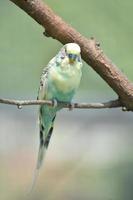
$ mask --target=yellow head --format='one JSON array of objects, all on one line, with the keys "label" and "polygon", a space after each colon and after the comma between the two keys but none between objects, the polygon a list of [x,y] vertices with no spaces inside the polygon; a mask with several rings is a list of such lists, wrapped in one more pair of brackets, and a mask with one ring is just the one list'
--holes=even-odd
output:
[{"label": "yellow head", "polygon": [[69,61],[70,64],[73,64],[77,59],[80,55],[81,50],[79,45],[75,43],[69,43],[65,45],[66,56],[67,54]]}]

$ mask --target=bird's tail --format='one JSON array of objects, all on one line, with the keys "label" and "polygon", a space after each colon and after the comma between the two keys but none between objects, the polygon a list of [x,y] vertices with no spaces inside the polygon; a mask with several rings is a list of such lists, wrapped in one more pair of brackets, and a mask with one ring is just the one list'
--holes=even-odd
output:
[{"label": "bird's tail", "polygon": [[37,179],[39,175],[40,169],[43,163],[44,157],[45,159],[46,150],[47,150],[44,145],[43,145],[40,143],[38,155],[36,167],[35,168],[33,177],[30,188],[28,192],[28,195],[30,195],[34,189],[37,181]]},{"label": "bird's tail", "polygon": [[33,190],[37,181],[37,179],[39,175],[40,169],[42,166],[46,153],[46,151],[48,147],[50,140],[53,130],[53,125],[55,117],[54,118],[52,122],[51,127],[45,139],[44,138],[44,133],[43,135],[44,129],[43,127],[43,130],[41,126],[40,133],[40,143],[38,155],[37,162],[33,178],[32,183],[30,189],[28,193],[29,193],[30,195]]}]

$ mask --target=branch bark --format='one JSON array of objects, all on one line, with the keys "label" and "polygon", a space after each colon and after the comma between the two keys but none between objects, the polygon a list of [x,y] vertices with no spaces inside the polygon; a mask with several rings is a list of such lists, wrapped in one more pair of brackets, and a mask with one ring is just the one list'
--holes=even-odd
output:
[{"label": "branch bark", "polygon": [[[70,104],[62,102],[57,102],[57,105],[56,106],[59,105],[63,106],[65,108],[69,108],[69,109],[73,108],[86,109],[94,109],[111,108],[115,108],[120,107],[122,106],[119,100],[115,100],[111,101],[103,103],[74,103]],[[14,105],[18,107],[20,109],[23,107],[21,106],[36,105],[42,105],[46,104],[50,106],[55,106],[54,104],[54,102],[53,101],[41,100],[16,100],[4,99],[0,99],[0,103],[12,105]]]},{"label": "branch bark", "polygon": [[45,32],[44,34],[53,38],[59,41],[64,44],[67,43],[71,42],[75,42],[79,44],[81,48],[82,52],[82,58],[104,79],[107,83],[117,94],[122,105],[126,107],[128,111],[129,110],[133,110],[133,83],[129,81],[125,75],[113,64],[103,52],[99,44],[94,38],[88,39],[83,36],[68,24],[65,22],[58,16],[41,0],[10,0],[22,9],[41,25],[45,28]]}]

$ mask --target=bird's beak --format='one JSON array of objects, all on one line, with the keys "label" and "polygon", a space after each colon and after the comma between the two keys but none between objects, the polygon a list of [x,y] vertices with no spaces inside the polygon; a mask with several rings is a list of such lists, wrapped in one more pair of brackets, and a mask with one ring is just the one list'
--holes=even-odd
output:
[{"label": "bird's beak", "polygon": [[77,57],[77,55],[75,54],[68,54],[69,62],[71,64],[73,64],[75,61]]}]

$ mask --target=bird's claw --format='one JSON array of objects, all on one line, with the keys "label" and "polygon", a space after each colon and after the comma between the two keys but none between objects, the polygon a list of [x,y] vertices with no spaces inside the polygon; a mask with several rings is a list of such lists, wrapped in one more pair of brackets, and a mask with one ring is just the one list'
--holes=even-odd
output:
[{"label": "bird's claw", "polygon": [[22,109],[22,105],[18,104],[20,105],[17,105],[18,109]]},{"label": "bird's claw", "polygon": [[69,111],[72,111],[74,109],[74,105],[75,104],[71,103],[69,105],[69,109],[68,107]]},{"label": "bird's claw", "polygon": [[52,105],[55,109],[57,107],[58,103],[56,99],[53,99],[52,101]]}]

